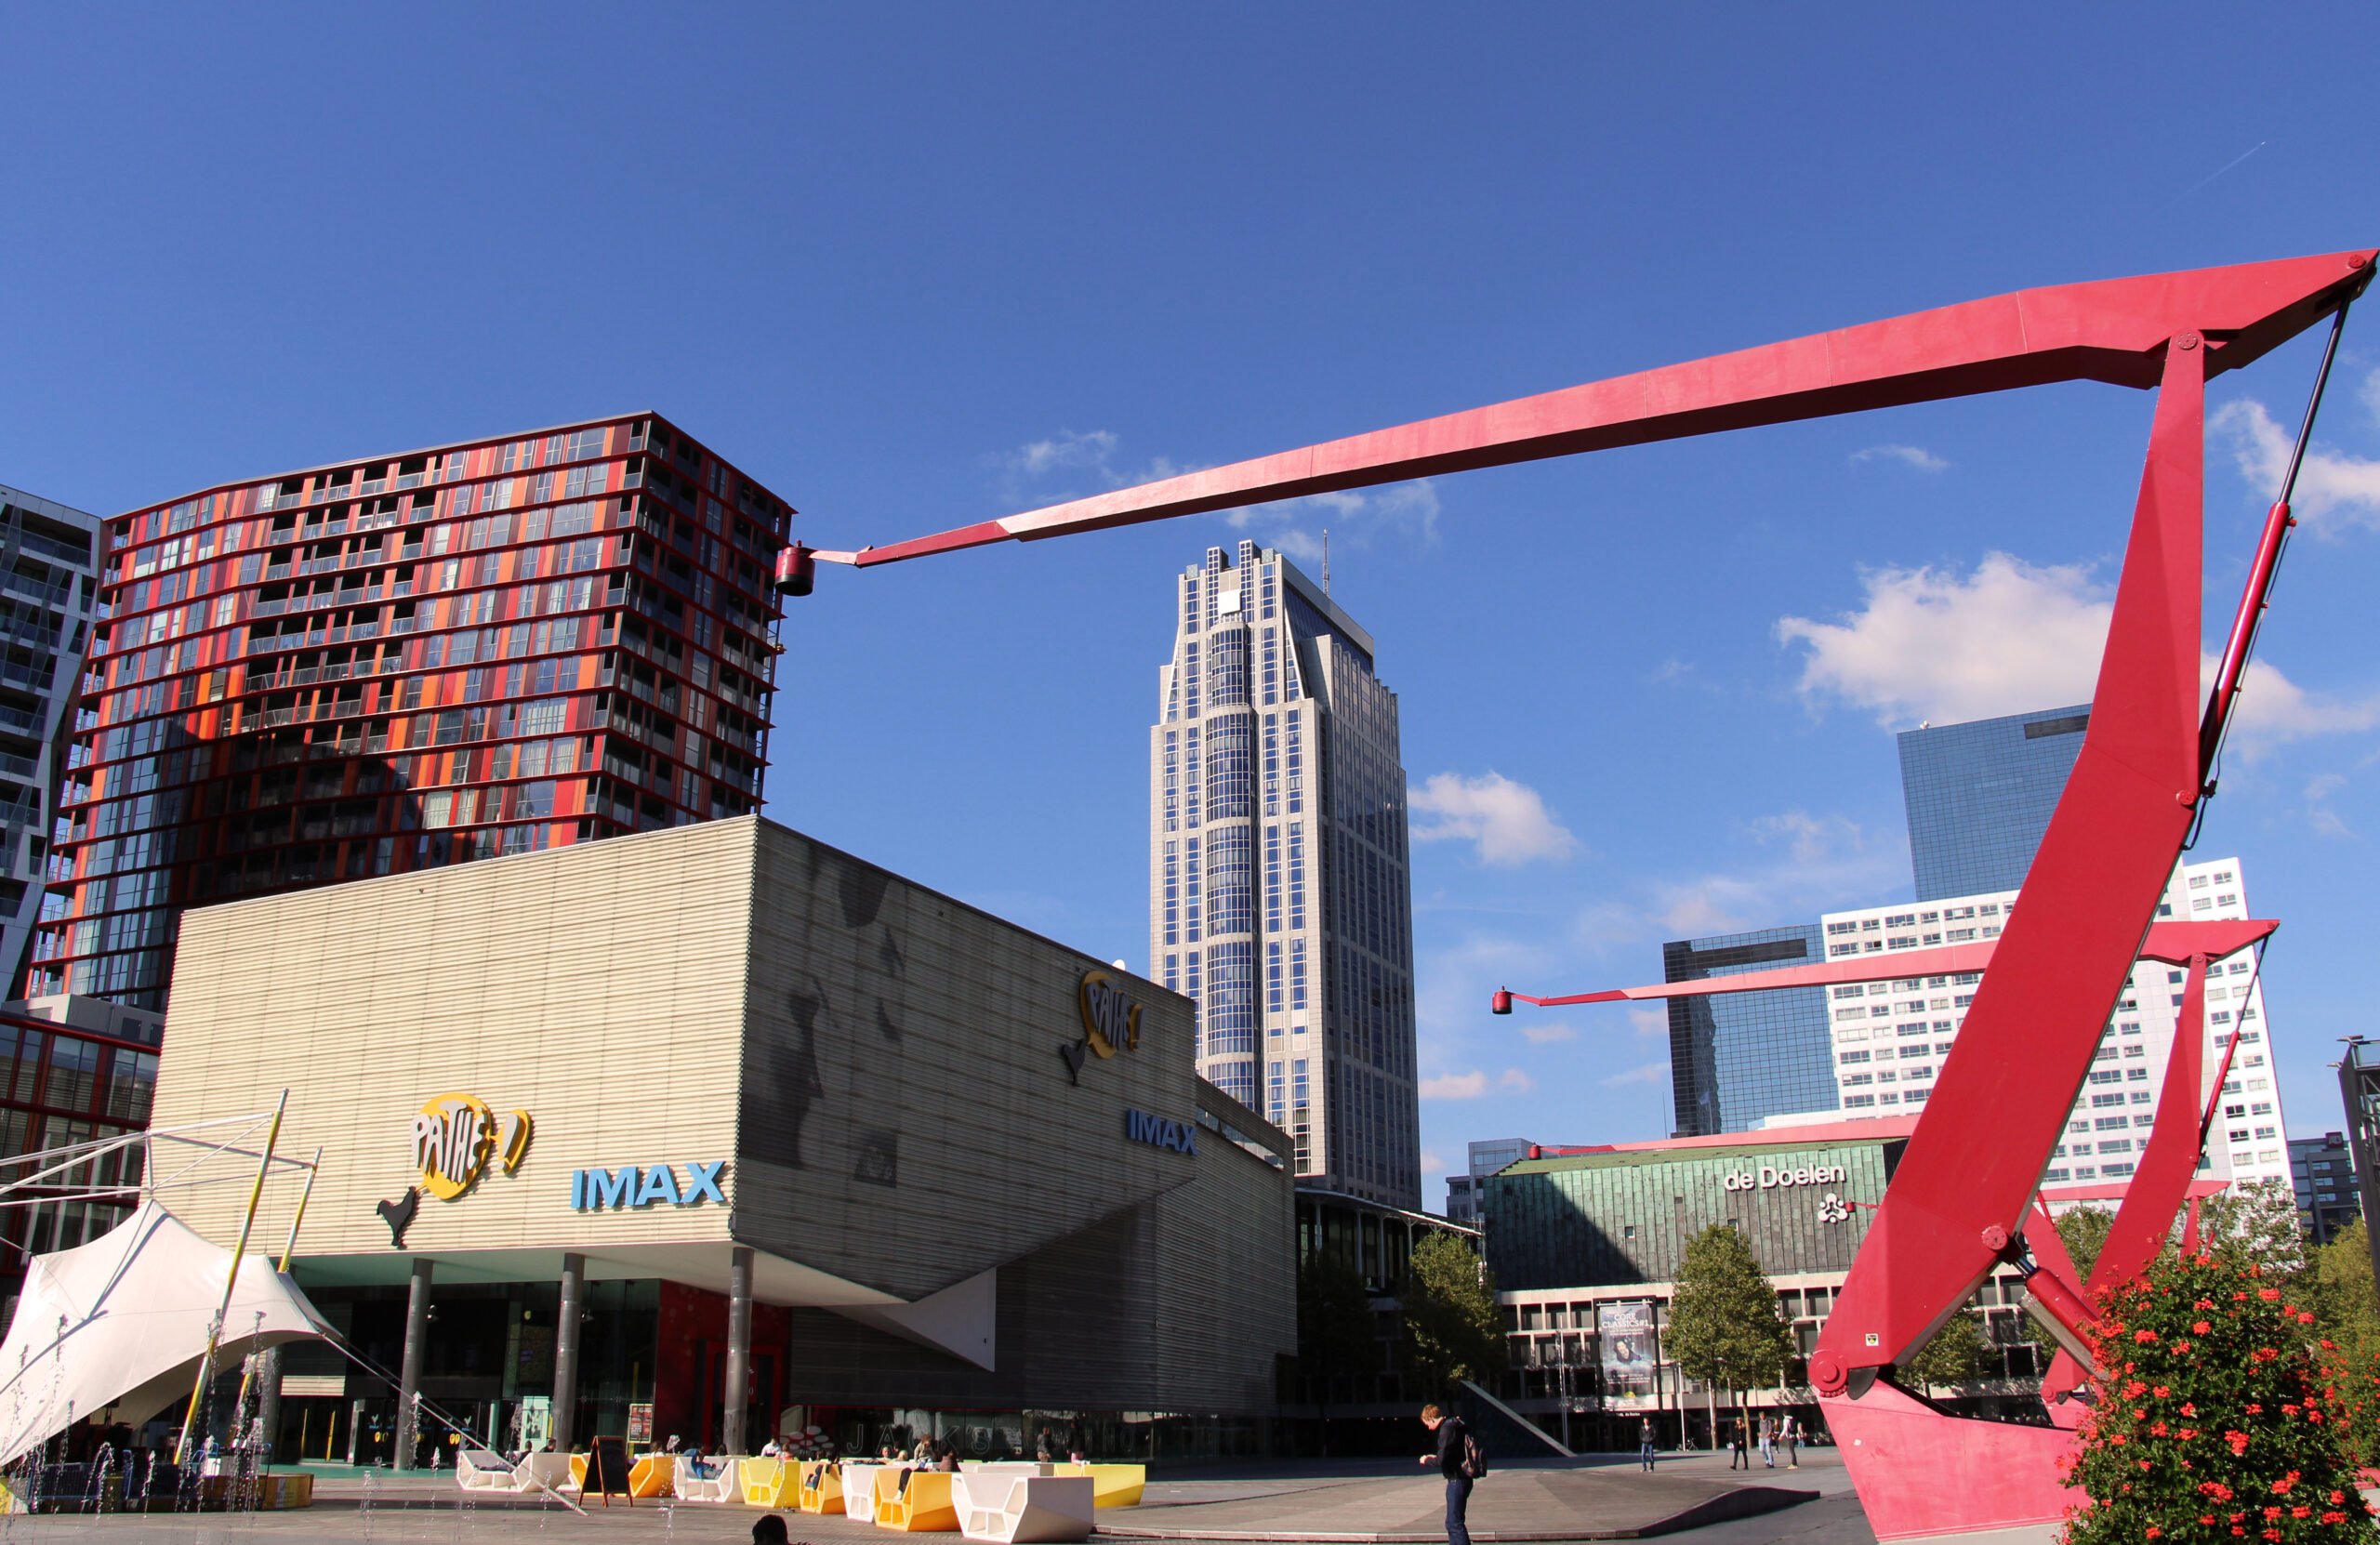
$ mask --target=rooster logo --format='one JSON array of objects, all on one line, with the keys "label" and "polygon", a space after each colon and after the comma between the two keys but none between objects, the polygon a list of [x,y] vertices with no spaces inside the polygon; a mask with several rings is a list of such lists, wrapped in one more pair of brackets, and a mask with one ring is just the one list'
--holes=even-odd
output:
[{"label": "rooster logo", "polygon": [[376,1210],[391,1231],[392,1248],[403,1248],[405,1234],[418,1210],[421,1193],[418,1187],[409,1186],[399,1199],[394,1201],[382,1200],[377,1204]]}]

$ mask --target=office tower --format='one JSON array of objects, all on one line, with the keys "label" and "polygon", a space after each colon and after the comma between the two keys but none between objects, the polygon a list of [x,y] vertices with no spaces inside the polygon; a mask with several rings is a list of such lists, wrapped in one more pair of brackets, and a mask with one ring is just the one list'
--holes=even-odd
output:
[{"label": "office tower", "polygon": [[2344,1133],[2334,1131],[2316,1139],[2289,1139],[2287,1145],[2297,1208],[2307,1243],[2318,1247],[2327,1244],[2361,1217],[2360,1191],[2351,1149]]},{"label": "office tower", "polygon": [[0,657],[0,964],[19,983],[42,908],[49,829],[64,766],[64,740],[89,638],[99,560],[104,544],[98,517],[0,485],[0,635],[5,635],[5,655]]},{"label": "office tower", "polygon": [[2021,884],[2082,745],[2089,720],[2088,704],[1950,725],[1923,727],[1897,735],[1917,898],[1921,902],[2012,890]]},{"label": "office tower", "polygon": [[336,464],[206,490],[112,521],[99,613],[59,812],[62,822],[28,991],[94,996],[145,1009],[164,1008],[179,911],[210,901],[522,852],[753,811],[766,761],[778,606],[770,584],[791,509],[657,417],[641,416]]},{"label": "office tower", "polygon": [[1280,554],[1243,540],[1234,556],[1216,547],[1176,581],[1173,656],[1159,671],[1159,722],[1150,730],[1150,975],[1198,1002],[1197,1063],[1207,1078],[1280,1125],[1296,1142],[1298,1177],[1306,1184],[1413,1209],[1421,1207],[1407,819],[1396,697],[1376,679],[1372,639]]},{"label": "office tower", "polygon": [[[2043,1183],[2120,1189],[2128,1183],[2151,1129],[2184,991],[2184,971],[2160,962],[2137,961],[2109,1021],[2106,1036],[2069,1117],[2067,1140],[2055,1153]],[[1902,977],[1828,989],[1841,1106],[1846,1116],[1903,1114],[1923,1105],[1962,1027],[1982,973]],[[2254,949],[2249,947],[2211,964],[2206,995],[2204,1075],[2208,1089],[2233,1035],[2240,1039],[2207,1143],[2210,1169],[2241,1181],[2286,1179],[2291,1169]],[[1873,956],[1888,963],[1894,952],[1995,940],[2022,895],[2006,891],[1827,914],[1822,919],[1830,958]],[[2222,919],[2250,917],[2237,858],[2178,865],[2157,913],[2161,918]]]},{"label": "office tower", "polygon": [[1481,1215],[1479,1205],[1486,1178],[1527,1156],[1531,1149],[1540,1145],[1528,1139],[1472,1141],[1468,1145],[1468,1168],[1466,1173],[1449,1176],[1446,1217],[1456,1221],[1476,1222]]},{"label": "office tower", "polygon": [[[1756,1128],[1769,1116],[1831,1110],[1836,1103],[1823,988],[1812,987],[1668,999],[1676,1136],[1699,1136]],[[1820,958],[1819,930],[1814,925],[1792,926],[1664,944],[1665,982],[1677,983],[1762,971]]]}]

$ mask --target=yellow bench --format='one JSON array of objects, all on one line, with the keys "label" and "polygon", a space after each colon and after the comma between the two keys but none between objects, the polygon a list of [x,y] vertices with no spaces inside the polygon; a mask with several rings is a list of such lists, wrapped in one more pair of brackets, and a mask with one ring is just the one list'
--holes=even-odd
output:
[{"label": "yellow bench", "polygon": [[785,1497],[798,1480],[798,1475],[779,1458],[751,1458],[744,1460],[741,1467],[740,1496],[746,1505],[774,1509],[786,1506]]},{"label": "yellow bench", "polygon": [[648,1499],[671,1495],[676,1468],[675,1456],[650,1452],[634,1461],[629,1472],[629,1494],[632,1499]]},{"label": "yellow bench", "polygon": [[909,1470],[906,1487],[902,1484],[902,1472],[886,1470],[878,1474],[874,1522],[879,1527],[908,1532],[957,1532],[960,1525],[951,1486],[955,1473],[928,1470]]},{"label": "yellow bench", "polygon": [[839,1468],[834,1460],[801,1461],[799,1473],[797,1506],[801,1512],[815,1514],[841,1514],[846,1511]]},{"label": "yellow bench", "polygon": [[1053,1464],[1050,1472],[1059,1475],[1088,1476],[1094,1482],[1094,1507],[1099,1508],[1138,1506],[1142,1501],[1146,1481],[1146,1466],[1141,1464],[1093,1463],[1090,1464]]}]

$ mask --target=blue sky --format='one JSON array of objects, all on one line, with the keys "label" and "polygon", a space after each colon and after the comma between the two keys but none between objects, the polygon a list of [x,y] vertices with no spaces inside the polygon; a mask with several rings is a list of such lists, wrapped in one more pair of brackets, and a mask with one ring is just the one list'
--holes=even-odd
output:
[{"label": "blue sky", "polygon": [[[879,6],[22,7],[13,10],[0,297],[0,480],[102,513],[282,468],[653,406],[788,496],[813,545],[882,543],[1186,468],[2016,287],[2345,248],[2380,241],[2371,159],[2368,7],[1813,7]],[[1658,1136],[1669,1123],[1663,1041],[1619,1010],[1490,1020],[1491,987],[1557,992],[1654,978],[1661,939],[1906,896],[1910,881],[1891,729],[2079,697],[2149,422],[2147,394],[2075,385],[1472,474],[1428,484],[825,577],[787,625],[771,814],[1087,949],[1144,965],[1144,746],[1176,568],[1247,534],[1305,553],[1329,527],[1335,596],[1378,636],[1422,812],[1416,875],[1425,1139],[1434,1175],[1479,1136],[1602,1141]],[[2270,664],[2201,851],[2241,855],[2257,911],[2283,918],[2267,979],[2293,1131],[2337,1127],[2333,1037],[2373,1028],[2365,960],[2380,792],[2380,667],[2368,607],[2380,573],[2380,306],[2351,330],[2262,660]],[[2227,620],[2269,482],[2259,417],[2294,427],[2314,364],[2307,342],[2218,383],[2210,462],[2210,636]]]}]

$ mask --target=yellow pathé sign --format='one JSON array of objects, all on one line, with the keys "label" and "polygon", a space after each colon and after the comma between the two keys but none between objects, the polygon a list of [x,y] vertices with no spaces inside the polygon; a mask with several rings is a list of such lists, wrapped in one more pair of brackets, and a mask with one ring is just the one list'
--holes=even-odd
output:
[{"label": "yellow path\u00e9 sign", "polygon": [[534,1129],[531,1116],[522,1109],[498,1115],[473,1094],[442,1093],[430,1099],[412,1118],[413,1164],[420,1171],[422,1187],[442,1200],[454,1200],[468,1192],[483,1176],[492,1161],[500,1160],[505,1174],[515,1171],[524,1157]]}]

